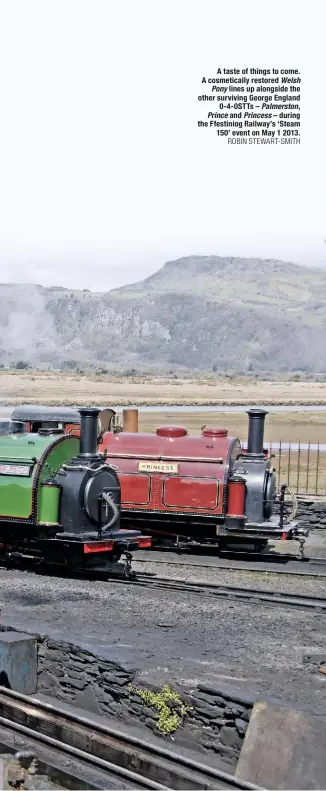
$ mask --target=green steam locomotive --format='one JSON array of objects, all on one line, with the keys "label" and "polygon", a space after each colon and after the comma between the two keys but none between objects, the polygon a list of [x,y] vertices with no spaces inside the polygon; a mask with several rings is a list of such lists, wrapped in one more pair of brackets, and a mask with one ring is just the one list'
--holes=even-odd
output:
[{"label": "green steam locomotive", "polygon": [[[84,408],[80,410],[80,437],[64,434],[63,430],[56,428],[40,428],[37,433],[11,434],[0,436],[0,560],[12,563],[30,562],[40,564],[46,563],[63,565],[72,569],[94,568],[100,564],[109,571],[130,574],[130,552],[151,545],[151,541],[137,530],[122,530],[120,526],[121,497],[119,480],[115,468],[107,464],[105,454],[98,453],[97,442],[99,408]],[[125,563],[118,563],[123,555]]]}]

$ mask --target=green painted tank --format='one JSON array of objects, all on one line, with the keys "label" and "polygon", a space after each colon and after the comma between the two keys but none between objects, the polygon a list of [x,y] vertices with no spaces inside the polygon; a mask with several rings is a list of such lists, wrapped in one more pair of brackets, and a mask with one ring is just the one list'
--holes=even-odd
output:
[{"label": "green painted tank", "polygon": [[32,524],[58,524],[59,514],[59,489],[52,481],[58,469],[79,452],[80,438],[64,435],[55,435],[27,434],[0,436],[0,522],[9,521],[28,522]]}]

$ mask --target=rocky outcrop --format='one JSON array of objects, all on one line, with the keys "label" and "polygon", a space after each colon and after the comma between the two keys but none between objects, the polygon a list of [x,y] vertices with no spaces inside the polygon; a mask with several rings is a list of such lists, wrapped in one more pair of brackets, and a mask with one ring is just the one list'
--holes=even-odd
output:
[{"label": "rocky outcrop", "polygon": [[323,342],[325,324],[326,270],[308,268],[285,262],[254,259],[190,256],[167,264],[155,274],[141,282],[105,293],[30,285],[0,285],[0,326],[2,341],[0,349],[0,365],[27,364],[40,367],[105,368],[119,367],[146,370],[202,370],[247,372],[326,371],[326,348]]}]

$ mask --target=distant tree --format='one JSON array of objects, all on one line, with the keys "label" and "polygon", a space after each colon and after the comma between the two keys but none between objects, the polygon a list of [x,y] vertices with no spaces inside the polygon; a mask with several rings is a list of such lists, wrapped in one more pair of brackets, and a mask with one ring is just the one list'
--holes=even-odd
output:
[{"label": "distant tree", "polygon": [[14,363],[13,367],[18,370],[23,370],[29,368],[29,364],[27,362],[20,360],[15,363]]}]

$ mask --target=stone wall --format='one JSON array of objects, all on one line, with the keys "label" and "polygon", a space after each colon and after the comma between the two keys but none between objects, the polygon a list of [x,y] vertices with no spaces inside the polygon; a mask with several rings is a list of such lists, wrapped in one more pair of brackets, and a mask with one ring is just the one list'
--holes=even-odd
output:
[{"label": "stone wall", "polygon": [[[163,685],[144,683],[139,672],[134,669],[124,667],[116,662],[105,660],[74,645],[39,637],[38,642],[38,692],[49,695],[90,712],[114,718],[129,726],[135,724],[159,735],[157,728],[157,713],[154,708],[146,704],[135,690],[139,689],[160,692]],[[229,690],[222,689],[204,684],[200,684],[194,689],[187,689],[170,681],[171,688],[178,693],[188,710],[184,719],[176,731],[170,736],[161,737],[179,744],[204,752],[212,750],[223,758],[232,767],[236,766],[254,701],[250,699],[240,698]],[[178,704],[172,704],[172,710],[178,711]]]},{"label": "stone wall", "polygon": [[[231,772],[236,766],[253,705],[254,699],[241,697],[229,687],[211,686],[204,683],[192,688],[175,683],[170,678],[156,679],[154,684],[143,680],[141,672],[93,654],[75,645],[37,635],[38,647],[38,677],[37,692],[94,714],[105,716],[110,724],[110,719],[127,726],[135,726],[143,732],[145,738],[150,738],[152,732],[171,743],[204,753],[212,752],[222,758]],[[145,704],[137,689],[160,693],[165,682],[178,694],[187,708],[187,713],[174,733],[163,736],[157,728],[157,712],[152,706]],[[179,712],[179,705],[173,702],[169,713]],[[3,626],[1,631],[9,629]]]},{"label": "stone wall", "polygon": [[306,525],[309,529],[316,528],[321,529],[326,528],[326,502],[320,501],[315,501],[311,499],[307,500],[300,500],[298,504],[298,509],[297,518],[302,526]]}]

